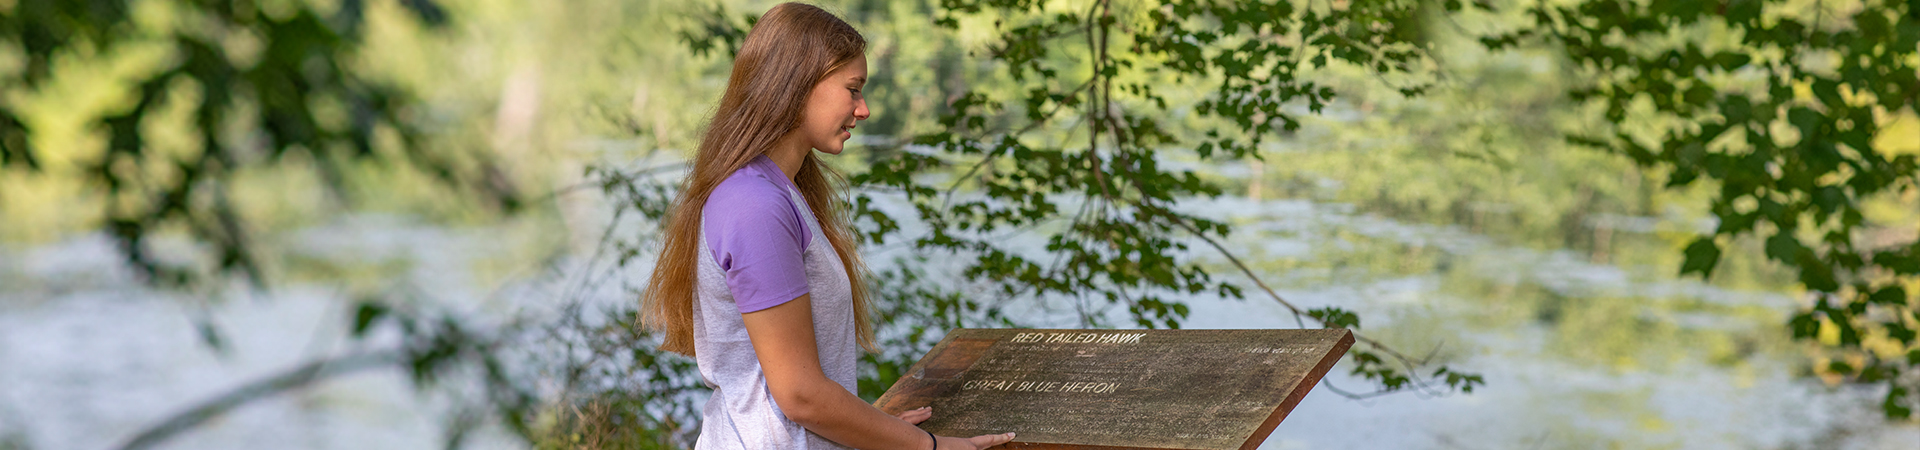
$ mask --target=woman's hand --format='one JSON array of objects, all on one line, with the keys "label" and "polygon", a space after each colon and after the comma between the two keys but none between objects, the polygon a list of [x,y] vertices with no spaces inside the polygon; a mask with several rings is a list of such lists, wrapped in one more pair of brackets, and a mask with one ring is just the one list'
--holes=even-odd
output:
[{"label": "woman's hand", "polygon": [[917,409],[906,411],[897,415],[897,417],[911,424],[919,424],[930,418],[932,413],[930,406]]},{"label": "woman's hand", "polygon": [[[989,448],[1010,442],[1014,436],[1014,432],[1001,434],[977,436],[972,438],[942,437],[937,438],[935,450],[976,450]],[[931,406],[920,408],[903,412],[895,416],[911,424],[919,424],[929,419],[932,414]]]},{"label": "woman's hand", "polygon": [[[1014,440],[1014,433],[1004,433],[1004,435],[985,435],[985,437],[960,438],[952,437],[939,437],[932,450],[979,450],[979,448],[989,448]],[[923,406],[918,410],[911,410],[894,415],[907,423],[918,425],[933,416],[933,406]]]},{"label": "woman's hand", "polygon": [[1016,433],[999,434],[978,436],[970,438],[949,437],[943,436],[937,437],[936,450],[978,450],[985,449],[1010,442],[1014,437]]}]

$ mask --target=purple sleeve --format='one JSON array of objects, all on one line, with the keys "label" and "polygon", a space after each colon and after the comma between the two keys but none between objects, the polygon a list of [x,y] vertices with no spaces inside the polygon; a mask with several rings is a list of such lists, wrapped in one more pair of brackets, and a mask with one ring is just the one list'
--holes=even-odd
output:
[{"label": "purple sleeve", "polygon": [[702,228],[709,248],[725,275],[725,280],[741,313],[755,312],[785,303],[809,292],[804,263],[803,249],[810,234],[800,218],[798,209],[782,189],[755,176],[736,176],[718,186],[703,208]]}]

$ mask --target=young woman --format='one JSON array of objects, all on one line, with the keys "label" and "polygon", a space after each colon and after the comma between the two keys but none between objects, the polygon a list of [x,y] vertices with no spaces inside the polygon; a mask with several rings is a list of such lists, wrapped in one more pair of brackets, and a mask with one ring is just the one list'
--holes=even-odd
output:
[{"label": "young woman", "polygon": [[856,124],[870,115],[861,92],[866,79],[865,39],[847,23],[814,6],[786,2],[769,10],[751,29],[735,60],[729,81],[665,228],[665,244],[642,301],[645,324],[664,335],[663,349],[693,356],[712,395],[705,408],[697,449],[982,449],[1011,441],[1013,433],[965,438],[935,436],[914,426],[934,413],[925,408],[893,417],[855,396],[857,351],[874,345],[862,265],[835,185],[814,151],[837,156]]}]

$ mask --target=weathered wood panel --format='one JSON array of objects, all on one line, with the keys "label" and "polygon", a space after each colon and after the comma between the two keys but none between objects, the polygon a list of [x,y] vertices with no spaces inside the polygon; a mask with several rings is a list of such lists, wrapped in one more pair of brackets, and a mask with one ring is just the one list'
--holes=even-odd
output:
[{"label": "weathered wood panel", "polygon": [[1353,344],[1352,332],[1340,329],[1312,330],[1089,330],[961,329],[952,331],[880,398],[876,405],[891,414],[931,405],[935,415],[920,426],[941,435],[962,436],[1016,432],[1018,437],[1008,448],[1083,449],[1255,449]]}]

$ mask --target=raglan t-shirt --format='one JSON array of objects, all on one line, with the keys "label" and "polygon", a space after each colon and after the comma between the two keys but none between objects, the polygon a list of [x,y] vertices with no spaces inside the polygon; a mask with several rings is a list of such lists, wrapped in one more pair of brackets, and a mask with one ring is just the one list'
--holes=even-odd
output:
[{"label": "raglan t-shirt", "polygon": [[742,315],[776,306],[809,294],[820,366],[827,377],[851,392],[855,390],[857,347],[850,285],[843,266],[792,181],[772,161],[761,155],[718,185],[703,208],[698,291],[694,307],[694,344],[698,369],[712,394],[703,410],[703,423],[695,448],[699,450],[797,449],[846,449],[788,420],[771,397],[765,377],[743,324]]},{"label": "raglan t-shirt", "polygon": [[716,187],[703,209],[702,235],[709,252],[725,275],[726,284],[740,313],[754,312],[784,303],[808,292],[804,263],[804,251],[813,241],[806,208],[792,198],[797,189],[778,167],[764,156],[760,156]]}]

